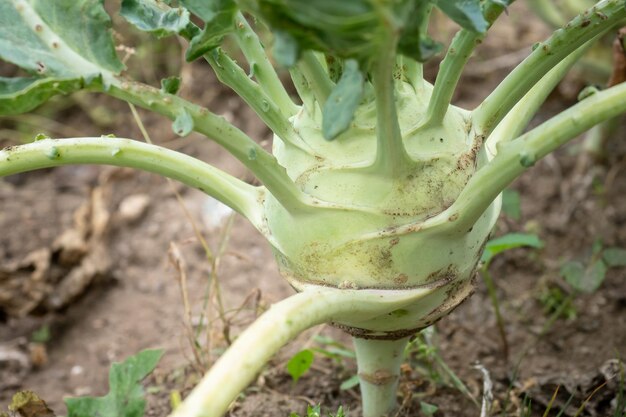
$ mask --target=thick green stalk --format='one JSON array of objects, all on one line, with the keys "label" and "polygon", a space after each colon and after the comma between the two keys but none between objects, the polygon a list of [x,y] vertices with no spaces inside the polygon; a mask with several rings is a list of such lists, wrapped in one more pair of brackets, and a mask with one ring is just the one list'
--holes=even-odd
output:
[{"label": "thick green stalk", "polygon": [[266,151],[243,132],[228,122],[224,118],[211,113],[207,109],[189,102],[177,96],[164,93],[160,90],[140,83],[126,81],[111,86],[106,90],[99,90],[112,96],[161,114],[173,120],[182,115],[186,114],[193,120],[193,130],[207,136],[227,150],[253,173],[266,187],[271,194],[284,206],[289,209],[302,208],[304,196],[291,180],[283,167],[279,165],[274,156]]},{"label": "thick green stalk", "polygon": [[474,121],[479,133],[488,135],[518,102],[541,78],[566,57],[589,40],[610,30],[613,26],[626,18],[626,9],[623,0],[603,0],[591,9],[575,18],[562,29],[557,30],[547,41],[536,45],[533,52],[506,77],[502,82],[483,102],[474,112]]},{"label": "thick green stalk", "polygon": [[466,30],[461,30],[455,36],[439,69],[423,125],[425,128],[436,126],[441,124],[446,114],[463,69],[470,57],[477,43],[477,40],[482,39],[484,35]]},{"label": "thick green stalk", "polygon": [[298,108],[291,99],[274,68],[268,58],[258,36],[252,29],[242,13],[238,13],[235,20],[236,28],[235,35],[238,45],[245,56],[249,64],[251,73],[258,81],[262,89],[271,99],[276,105],[285,118],[289,118],[297,112]]},{"label": "thick green stalk", "polygon": [[261,188],[252,186],[193,157],[161,147],[128,139],[101,137],[58,139],[46,139],[19,146],[10,147],[0,150],[0,176],[4,176],[44,168],[74,164],[103,164],[135,168],[159,174],[182,182],[187,185],[200,190],[224,203],[246,217],[259,229],[262,225],[262,208],[259,201],[263,193]]},{"label": "thick green stalk", "polygon": [[398,291],[341,289],[319,286],[308,286],[301,292],[275,304],[242,333],[179,407],[172,413],[171,417],[220,417],[227,411],[229,406],[246,386],[251,383],[267,362],[282,346],[306,329],[318,324],[335,321],[365,320],[387,314],[397,309],[416,302],[432,290],[424,288]]},{"label": "thick green stalk", "polygon": [[353,338],[357,361],[363,409],[363,417],[379,417],[390,416],[392,411],[397,407],[397,389],[400,376],[400,367],[404,358],[404,350],[410,338],[409,337],[397,340],[377,340]]},{"label": "thick green stalk", "polygon": [[539,81],[533,87],[513,108],[494,130],[487,142],[487,146],[491,154],[495,155],[497,143],[507,142],[516,138],[520,135],[535,115],[548,96],[563,78],[571,68],[587,51],[596,41],[597,37],[588,42],[563,60]]},{"label": "thick green stalk", "polygon": [[[482,40],[486,34],[471,31],[466,29],[461,29],[455,36],[440,66],[435,83],[433,91],[428,107],[424,123],[424,127],[433,127],[441,124],[446,114],[455,90],[464,69],[475,48]],[[501,5],[493,4],[485,12],[486,18],[490,24],[494,22],[504,9]]]},{"label": "thick green stalk", "polygon": [[600,122],[614,117],[626,111],[626,82],[592,95],[513,141],[502,146],[495,158],[472,177],[453,205],[432,222],[449,220],[449,226],[459,233],[466,233],[503,189],[538,160],[562,145]]},{"label": "thick green stalk", "polygon": [[284,141],[306,152],[310,151],[307,146],[295,131],[288,118],[275,103],[266,93],[261,86],[249,78],[243,70],[230,56],[220,49],[217,49],[204,55],[204,57],[211,66],[216,74],[220,82],[232,88],[254,111],[265,124],[279,137]]},{"label": "thick green stalk", "polygon": [[321,108],[323,107],[332,90],[334,85],[324,68],[313,51],[309,50],[302,53],[302,57],[297,64],[297,68],[306,79],[313,93]]},{"label": "thick green stalk", "polygon": [[396,39],[390,33],[386,42],[381,42],[382,46],[372,71],[373,84],[376,98],[376,109],[377,123],[376,127],[377,143],[376,159],[373,167],[375,171],[392,178],[397,178],[406,172],[407,167],[411,165],[411,160],[404,146],[397,113],[395,95],[395,88],[393,74],[396,49],[395,51]]}]

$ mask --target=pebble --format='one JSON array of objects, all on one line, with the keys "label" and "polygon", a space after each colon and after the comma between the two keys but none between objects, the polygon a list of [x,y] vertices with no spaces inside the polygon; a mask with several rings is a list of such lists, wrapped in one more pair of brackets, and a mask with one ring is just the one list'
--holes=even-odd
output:
[{"label": "pebble", "polygon": [[145,194],[135,194],[127,197],[120,203],[119,208],[119,213],[120,219],[128,223],[134,222],[144,215],[150,204],[150,199],[149,195]]}]

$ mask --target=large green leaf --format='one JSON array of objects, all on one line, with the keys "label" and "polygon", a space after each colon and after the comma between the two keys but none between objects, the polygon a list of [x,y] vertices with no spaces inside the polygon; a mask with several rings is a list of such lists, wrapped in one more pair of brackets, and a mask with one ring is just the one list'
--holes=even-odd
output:
[{"label": "large green leaf", "polygon": [[140,30],[152,33],[159,37],[162,37],[179,33],[185,29],[189,23],[189,12],[183,8],[171,8],[162,2],[158,2],[154,0],[123,0],[122,3],[120,13],[127,21],[135,26]]},{"label": "large green leaf", "polygon": [[82,78],[59,79],[53,78],[20,77],[14,78],[10,78],[0,77],[0,115],[13,115],[27,112],[35,108],[57,94],[68,94],[81,89],[85,87],[86,83]]},{"label": "large green leaf", "polygon": [[33,76],[11,80],[3,78],[0,84],[0,114],[14,114],[30,110],[56,94],[66,94],[84,87],[94,80],[100,79],[107,85],[124,67],[117,57],[110,31],[111,21],[104,9],[102,0],[0,0],[0,59],[10,62],[27,71]]},{"label": "large green leaf", "polygon": [[111,22],[102,5],[102,0],[2,0],[0,4],[0,57],[34,73],[49,76],[70,76],[75,75],[86,76],[101,72],[118,73],[124,68],[116,55],[110,31]]},{"label": "large green leaf", "polygon": [[109,377],[109,393],[103,397],[93,397],[71,398],[65,400],[68,410],[68,417],[143,417],[146,403],[141,382],[147,375],[153,371],[163,354],[162,350],[145,350],[129,358],[124,363],[116,363],[111,366]]}]

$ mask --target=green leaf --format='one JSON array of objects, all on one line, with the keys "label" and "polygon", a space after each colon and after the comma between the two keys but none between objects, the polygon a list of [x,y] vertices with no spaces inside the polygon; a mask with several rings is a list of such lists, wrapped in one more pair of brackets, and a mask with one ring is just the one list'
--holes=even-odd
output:
[{"label": "green leaf", "polygon": [[341,405],[338,409],[336,414],[334,416],[333,414],[329,414],[329,417],[347,417],[347,416],[344,411],[342,406]]},{"label": "green leaf", "polygon": [[323,109],[322,128],[323,135],[326,140],[333,140],[340,134],[349,128],[354,116],[356,110],[362,99],[364,88],[364,76],[361,72],[357,61],[353,60],[347,60],[344,65],[343,73],[339,81],[334,87],[325,104]]},{"label": "green leaf", "polygon": [[179,33],[185,29],[189,23],[189,12],[183,8],[171,8],[161,1],[151,0],[123,0],[122,3],[120,13],[127,21],[142,31],[153,33],[158,37],[163,37]]},{"label": "green leaf", "polygon": [[274,38],[273,55],[279,65],[289,68],[296,64],[299,57],[299,47],[296,39],[288,33],[281,30],[276,30],[274,33]]},{"label": "green leaf", "polygon": [[434,405],[421,401],[420,404],[420,411],[426,416],[431,416],[435,414],[438,410],[438,407]]},{"label": "green leaf", "polygon": [[320,405],[317,405],[313,406],[307,406],[307,417],[321,417],[321,409]]},{"label": "green leaf", "polygon": [[511,233],[489,241],[488,241],[482,256],[481,261],[488,265],[496,255],[511,249],[523,247],[541,248],[543,247],[543,243],[536,234]]},{"label": "green leaf", "polygon": [[432,1],[427,0],[417,2],[406,20],[398,45],[399,52],[420,62],[424,62],[431,58],[442,50],[443,45],[430,38],[422,28],[426,26]]},{"label": "green leaf", "polygon": [[560,274],[576,291],[587,293],[593,293],[600,287],[606,276],[607,266],[604,261],[601,259],[592,263],[586,267],[579,261],[571,261],[566,263],[561,267]]},{"label": "green leaf", "polygon": [[173,77],[168,77],[161,80],[161,91],[168,94],[175,94],[179,91],[181,84],[181,78],[176,76],[171,76]]},{"label": "green leaf", "polygon": [[85,87],[86,83],[82,78],[71,78],[67,79],[24,77],[10,78],[0,77],[0,115],[13,115],[25,113],[37,107],[48,100],[52,97],[59,94],[68,94],[79,90]]},{"label": "green leaf", "polygon": [[310,350],[306,349],[299,352],[291,358],[287,364],[287,371],[291,376],[294,382],[297,382],[310,368],[314,360],[314,353]]},{"label": "green leaf", "polygon": [[612,247],[604,250],[602,256],[608,267],[626,267],[626,249],[616,247]]},{"label": "green leaf", "polygon": [[340,386],[340,390],[347,390],[352,388],[358,385],[359,383],[359,379],[358,375],[354,375],[342,382]]},{"label": "green leaf", "polygon": [[192,61],[202,56],[207,52],[216,48],[222,43],[223,37],[234,30],[234,19],[235,15],[238,11],[238,7],[234,0],[181,0],[182,4],[203,20],[205,23],[204,30],[192,38],[189,48],[186,54],[186,61]]},{"label": "green leaf", "polygon": [[509,217],[515,220],[519,220],[521,217],[521,200],[520,195],[517,191],[510,189],[505,189],[502,194],[502,209],[505,214]]},{"label": "green leaf", "polygon": [[0,4],[0,58],[13,63],[30,72],[48,76],[69,77],[79,75],[86,77],[104,72],[119,73],[124,67],[117,57],[110,31],[111,22],[103,7],[103,0],[29,0],[25,1],[3,0]]},{"label": "green leaf", "polygon": [[0,5],[0,59],[11,62],[34,76],[14,79],[3,78],[0,82],[0,114],[17,114],[31,110],[57,94],[67,94],[88,86],[97,80],[107,86],[124,67],[117,57],[110,32],[111,22],[103,7],[103,0],[1,0]]},{"label": "green leaf", "polygon": [[436,6],[440,9],[454,21],[464,28],[475,32],[484,33],[488,28],[489,24],[483,15],[480,0],[439,0]]},{"label": "green leaf", "polygon": [[68,409],[68,417],[143,417],[146,403],[143,397],[144,393],[140,383],[147,375],[153,371],[163,354],[163,350],[145,350],[121,363],[114,363],[111,367],[109,377],[109,393],[103,397],[67,398],[65,402]]},{"label": "green leaf", "polygon": [[194,123],[193,118],[187,110],[185,110],[179,114],[174,121],[172,125],[172,128],[175,133],[180,136],[186,136],[193,131]]}]

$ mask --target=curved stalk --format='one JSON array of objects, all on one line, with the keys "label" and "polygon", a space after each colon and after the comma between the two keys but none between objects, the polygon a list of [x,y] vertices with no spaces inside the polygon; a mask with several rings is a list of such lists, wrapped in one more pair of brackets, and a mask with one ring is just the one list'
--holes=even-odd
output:
[{"label": "curved stalk", "polygon": [[98,90],[115,97],[144,108],[152,110],[173,120],[185,113],[193,120],[193,130],[207,136],[227,150],[253,173],[286,209],[297,209],[306,205],[303,201],[305,197],[288,176],[285,169],[277,163],[276,158],[255,142],[243,132],[228,122],[224,118],[211,113],[207,109],[189,102],[175,95],[166,94],[159,90],[141,83],[127,81],[110,86],[107,90]]},{"label": "curved stalk", "polygon": [[179,407],[172,413],[171,417],[220,417],[225,413],[231,403],[247,385],[251,383],[267,362],[282,346],[309,327],[326,322],[347,320],[357,318],[366,319],[385,314],[414,302],[431,291],[427,288],[410,290],[353,290],[314,286],[308,286],[301,292],[275,304],[242,333]]},{"label": "curved stalk", "polygon": [[258,81],[262,89],[271,99],[277,106],[285,118],[289,118],[297,112],[298,108],[291,99],[268,58],[258,36],[252,29],[242,13],[238,13],[235,19],[236,28],[235,35],[237,43],[250,65],[251,73]]},{"label": "curved stalk", "polygon": [[614,117],[626,111],[626,82],[595,94],[566,110],[513,141],[506,144],[491,162],[477,172],[470,180],[453,205],[442,214],[438,221],[447,218],[451,227],[459,233],[465,233],[476,221],[504,188],[538,160],[596,124]]},{"label": "curved stalk", "polygon": [[312,152],[295,131],[289,122],[287,117],[275,103],[266,93],[259,84],[250,79],[239,65],[226,53],[218,49],[204,55],[205,60],[210,64],[217,76],[220,82],[232,88],[253,110],[266,125],[278,136],[285,142],[305,152]]},{"label": "curved stalk", "polygon": [[591,39],[607,32],[616,24],[626,18],[626,8],[621,0],[604,0],[572,20],[562,29],[557,30],[547,41],[537,45],[532,53],[508,75],[474,112],[474,120],[480,134],[488,135],[516,104],[539,80],[568,55]]},{"label": "curved stalk", "polygon": [[381,417],[388,416],[397,406],[396,396],[400,373],[400,367],[404,358],[404,350],[409,340],[409,337],[397,340],[373,340],[353,338],[357,360],[359,381],[363,407],[363,417]]},{"label": "curved stalk", "polygon": [[334,86],[334,84],[326,72],[313,51],[308,50],[303,52],[301,58],[296,65],[300,73],[304,76],[321,108],[323,107]]},{"label": "curved stalk", "polygon": [[423,124],[424,128],[440,125],[444,118],[461,75],[462,71],[474,50],[478,40],[482,39],[485,35],[465,30],[461,30],[455,36],[440,66],[436,79],[432,95],[427,109],[425,122]]},{"label": "curved stalk", "polygon": [[[462,29],[457,33],[448,49],[444,58],[440,65],[433,91],[426,114],[425,122],[423,124],[424,128],[440,125],[444,118],[459,80],[464,69],[475,48],[482,40],[486,35],[486,33],[478,33],[466,29]],[[487,20],[490,24],[494,22],[504,9],[501,5],[492,3],[484,13]]]},{"label": "curved stalk", "polygon": [[585,44],[562,61],[543,77],[515,106],[498,125],[493,131],[487,141],[486,146],[491,155],[497,154],[497,144],[510,141],[519,136],[530,122],[546,99],[571,68],[586,52],[596,41],[597,37]]},{"label": "curved stalk", "polygon": [[33,142],[29,144],[11,147],[0,150],[0,176],[4,176],[39,169],[74,164],[102,164],[135,168],[159,174],[179,181],[191,187],[199,189],[232,208],[247,218],[259,229],[262,224],[262,207],[260,202],[263,192],[261,188],[252,186],[210,165],[190,156],[161,147],[129,139],[102,137],[86,137],[84,138],[56,139],[46,139]]}]

